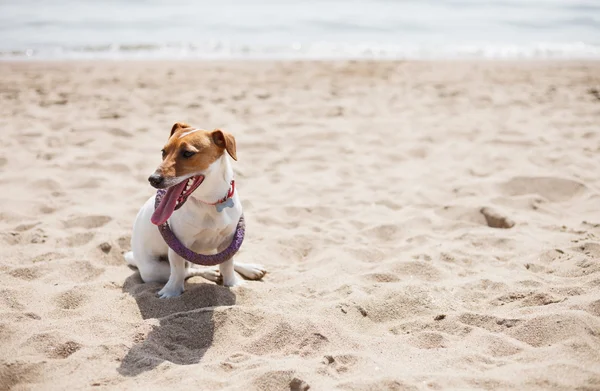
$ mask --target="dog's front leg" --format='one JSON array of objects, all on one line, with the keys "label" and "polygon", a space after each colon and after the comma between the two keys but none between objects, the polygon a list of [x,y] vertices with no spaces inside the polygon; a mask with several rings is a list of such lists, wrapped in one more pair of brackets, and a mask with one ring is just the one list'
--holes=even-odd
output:
[{"label": "dog's front leg", "polygon": [[168,257],[170,265],[170,274],[169,279],[165,286],[158,292],[159,298],[168,298],[180,296],[184,290],[184,284],[186,273],[185,264],[185,260],[174,252],[173,250],[169,248],[168,253]]},{"label": "dog's front leg", "polygon": [[234,262],[232,257],[224,263],[219,264],[220,273],[222,277],[223,285],[228,287],[232,287],[237,286],[242,284],[242,280],[238,278],[235,272],[234,267]]}]

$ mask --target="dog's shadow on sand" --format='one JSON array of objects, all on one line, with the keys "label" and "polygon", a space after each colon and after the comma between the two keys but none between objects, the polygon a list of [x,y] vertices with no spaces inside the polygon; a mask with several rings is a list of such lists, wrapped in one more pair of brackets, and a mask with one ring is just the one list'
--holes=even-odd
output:
[{"label": "dog's shadow on sand", "polygon": [[211,283],[186,283],[185,291],[180,297],[167,299],[158,299],[157,292],[165,284],[151,283],[143,283],[137,270],[133,275],[127,278],[123,286],[123,291],[128,293],[135,298],[143,319],[157,319],[158,325],[148,325],[151,330],[147,335],[142,331],[134,337],[134,344],[122,361],[118,371],[123,376],[136,376],[142,373],[153,369],[165,361],[180,365],[186,365],[198,363],[212,343],[214,331],[213,314],[213,308],[219,306],[230,306],[236,303],[236,295],[228,288]]}]

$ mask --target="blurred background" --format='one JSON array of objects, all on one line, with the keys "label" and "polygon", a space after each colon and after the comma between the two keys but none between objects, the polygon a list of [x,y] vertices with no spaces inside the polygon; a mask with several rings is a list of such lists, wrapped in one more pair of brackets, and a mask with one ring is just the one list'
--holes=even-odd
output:
[{"label": "blurred background", "polygon": [[332,0],[323,1],[259,0],[184,1],[148,0],[101,0],[73,1],[1,0],[0,5],[0,58],[28,57],[35,58],[331,58],[600,58],[600,0],[499,0],[489,1],[467,0],[376,0],[372,1]]}]

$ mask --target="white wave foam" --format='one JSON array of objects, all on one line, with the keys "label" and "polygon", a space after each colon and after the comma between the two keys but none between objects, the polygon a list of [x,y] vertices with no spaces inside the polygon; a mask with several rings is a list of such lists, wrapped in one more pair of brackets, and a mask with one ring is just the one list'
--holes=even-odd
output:
[{"label": "white wave foam", "polygon": [[256,46],[242,45],[224,41],[213,41],[200,44],[153,44],[105,45],[78,47],[46,47],[7,51],[0,51],[0,59],[6,60],[17,59],[45,60],[52,59],[210,59],[591,59],[595,60],[600,59],[600,45],[581,42],[561,43],[542,42],[531,44],[473,44],[451,45],[422,45],[358,44],[319,42],[309,44],[293,43],[286,45]]}]

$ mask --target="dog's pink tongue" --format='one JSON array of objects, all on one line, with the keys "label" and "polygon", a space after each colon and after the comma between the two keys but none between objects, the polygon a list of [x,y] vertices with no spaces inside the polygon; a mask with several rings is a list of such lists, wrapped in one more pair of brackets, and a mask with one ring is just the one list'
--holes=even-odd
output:
[{"label": "dog's pink tongue", "polygon": [[187,181],[183,181],[183,182],[177,185],[173,186],[169,188],[158,206],[155,210],[151,218],[151,222],[156,225],[161,225],[165,223],[173,213],[177,203],[177,199],[183,190],[186,185]]}]

